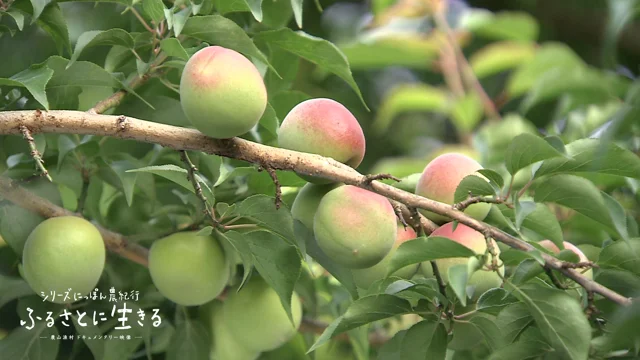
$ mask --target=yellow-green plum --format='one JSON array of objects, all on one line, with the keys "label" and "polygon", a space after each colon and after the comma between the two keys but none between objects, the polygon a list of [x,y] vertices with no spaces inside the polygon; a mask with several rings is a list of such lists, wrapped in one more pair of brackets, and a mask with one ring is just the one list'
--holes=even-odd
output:
[{"label": "yellow-green plum", "polygon": [[210,355],[210,360],[254,360],[259,357],[260,352],[248,349],[239,343],[237,339],[230,333],[223,319],[223,303],[219,300],[214,300],[201,306],[199,310],[200,317],[211,333],[212,337],[212,341]]},{"label": "yellow-green plum", "polygon": [[[569,242],[565,241],[563,243],[565,250],[570,250],[578,256],[580,262],[588,262],[589,260],[587,256],[576,246]],[[561,251],[558,246],[549,240],[543,240],[538,243],[545,248],[556,254],[560,253]],[[592,279],[593,277],[593,273],[592,269],[589,269],[583,273],[587,278]]]},{"label": "yellow-green plum", "polygon": [[[83,218],[72,216],[62,216],[48,219],[39,224],[28,237],[24,247],[22,261],[24,277],[36,294],[43,296],[49,301],[57,303],[71,303],[77,300],[77,294],[84,296],[94,290],[104,269],[106,254],[105,247],[101,234],[95,226]],[[69,296],[64,295],[68,292]]]},{"label": "yellow-green plum", "polygon": [[[476,171],[483,168],[480,163],[465,155],[457,153],[447,153],[439,156],[432,160],[425,168],[416,186],[416,194],[440,202],[453,205],[455,192],[457,187],[464,178],[469,175],[474,175],[484,178]],[[490,210],[491,205],[486,203],[477,203],[466,208],[465,213],[470,216],[478,220],[483,220]],[[428,211],[421,209],[422,214],[431,220],[439,224],[450,221],[447,217]]]},{"label": "yellow-green plum", "polygon": [[212,236],[198,236],[196,230],[176,233],[155,241],[152,245],[149,252],[149,269],[152,280],[160,293],[170,300],[180,305],[189,306],[201,305],[210,301],[220,295],[229,280],[230,272],[229,267],[226,262],[225,254],[219,242]]},{"label": "yellow-green plum", "polygon": [[302,306],[299,296],[294,291],[291,301],[291,310],[293,322],[289,319],[277,293],[261,278],[254,275],[239,291],[233,288],[224,303],[223,314],[225,324],[230,333],[238,342],[248,350],[261,352],[274,350],[289,341],[296,333],[300,325],[302,317]]},{"label": "yellow-green plum", "polygon": [[[396,240],[390,252],[382,261],[371,267],[363,269],[353,269],[352,272],[354,280],[357,286],[364,289],[368,289],[375,281],[382,279],[386,277],[391,260],[397,249],[400,245],[409,240],[417,238],[416,232],[412,229],[408,227],[405,229],[403,225],[399,225],[398,228]],[[392,276],[408,279],[414,275],[418,269],[419,264],[413,264],[400,269],[392,274]]]},{"label": "yellow-green plum", "polygon": [[249,131],[258,123],[266,108],[267,102],[267,91],[262,76],[254,64],[244,56],[236,51],[219,46],[209,46],[198,51],[187,61],[180,80],[180,99],[183,111],[194,127],[203,133],[213,138],[220,139],[230,138],[241,135]]},{"label": "yellow-green plum", "polygon": [[[354,168],[360,165],[364,157],[366,145],[363,131],[357,120],[349,110],[340,103],[330,99],[318,98],[304,101],[295,106],[285,117],[278,131],[278,142],[280,147],[291,150],[316,154],[331,158]],[[305,179],[316,184],[326,184],[332,181],[305,174],[299,174]]]},{"label": "yellow-green plum", "polygon": [[[484,254],[487,249],[486,241],[483,234],[463,224],[459,223],[454,231],[453,222],[449,222],[436,229],[429,237],[444,237],[460,243],[473,251],[477,254]],[[499,275],[492,271],[482,268],[472,274],[467,285],[474,287],[472,299],[476,299],[483,293],[492,288],[500,287],[502,281]],[[445,258],[436,260],[436,264],[444,282],[448,283],[448,269],[454,265],[463,264],[467,264],[469,258]],[[422,271],[425,276],[433,276],[432,267],[430,262],[423,262],[421,267]],[[498,255],[500,254],[499,247],[495,241],[491,240]],[[500,275],[504,276],[504,266],[500,266],[499,271]],[[488,256],[486,265],[491,264],[491,256]]]},{"label": "yellow-green plum", "polygon": [[328,192],[321,200],[314,218],[314,233],[319,246],[327,256],[337,263],[352,269],[361,269],[370,267],[378,263],[391,251],[396,239],[397,229],[395,213],[388,199],[376,193],[351,185],[344,185]]},{"label": "yellow-green plum", "polygon": [[308,183],[301,189],[295,198],[291,208],[291,212],[293,219],[298,220],[310,230],[313,231],[313,220],[319,204],[325,194],[340,185],[338,184],[316,184]]}]

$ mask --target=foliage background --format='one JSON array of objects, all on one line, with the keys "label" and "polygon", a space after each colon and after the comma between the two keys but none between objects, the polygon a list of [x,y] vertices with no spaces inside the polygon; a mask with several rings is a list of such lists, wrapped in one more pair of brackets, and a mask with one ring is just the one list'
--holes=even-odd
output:
[{"label": "foliage background", "polygon": [[[369,146],[360,173],[389,172],[401,178],[420,172],[437,150],[473,148],[484,165],[503,177],[502,192],[512,183],[513,191],[528,189],[514,211],[495,205],[487,222],[533,242],[546,238],[575,242],[601,267],[594,272],[597,281],[629,297],[639,292],[640,137],[637,102],[640,51],[636,15],[640,6],[633,0],[450,1],[446,16],[478,80],[501,112],[500,122],[485,115],[482,99],[471,87],[459,94],[455,87],[456,73],[441,70],[452,60],[443,49],[444,39],[420,1],[231,1],[218,0],[162,2],[158,0],[85,2],[3,1],[0,14],[0,108],[4,111],[26,109],[86,110],[146,73],[154,75],[107,114],[119,114],[188,128],[175,89],[184,60],[206,43],[231,47],[249,56],[265,73],[270,105],[258,128],[245,138],[271,145],[277,144],[275,129],[294,104],[311,97],[330,97],[346,105],[361,122]],[[345,331],[361,320],[372,325],[348,331],[347,349],[359,359],[443,358],[463,359],[588,358],[633,357],[637,352],[636,305],[625,309],[599,297],[589,304],[585,293],[579,302],[544,282],[538,263],[504,247],[502,259],[510,268],[511,281],[522,289],[514,297],[486,296],[480,317],[445,324],[447,329],[455,323],[455,332],[447,334],[432,307],[422,323],[402,332],[382,348],[376,339],[386,339],[408,325],[399,321],[402,312],[426,314],[414,301],[437,298],[435,283],[415,285],[391,295],[366,298],[341,325]],[[77,212],[147,248],[154,239],[177,230],[205,226],[201,202],[188,188],[177,186],[171,175],[177,170],[126,172],[151,166],[166,165],[184,166],[176,151],[136,142],[87,136],[37,134],[34,138],[54,181],[32,180],[34,164],[26,142],[18,136],[0,135],[0,173],[15,179],[31,179],[24,186],[67,209]],[[21,354],[30,359],[207,358],[208,338],[182,335],[201,326],[194,308],[185,311],[162,298],[151,284],[147,270],[139,265],[110,254],[100,288],[139,289],[145,296],[135,305],[146,309],[161,306],[165,325],[159,329],[143,329],[143,340],[97,345],[80,341],[36,341],[34,336],[52,331],[73,334],[75,328],[37,328],[41,333],[20,331],[19,322],[28,303],[39,309],[48,306],[32,295],[19,276],[18,265],[24,239],[42,218],[4,200],[0,206],[0,233],[9,245],[0,249],[0,327],[10,333],[0,344],[0,354]],[[244,245],[258,271],[276,274],[283,299],[295,287],[305,300],[306,329],[279,352],[261,355],[263,359],[301,359],[327,325],[345,313],[354,289],[310,271],[298,255],[305,231],[291,221],[286,207],[270,218],[251,211],[257,208],[271,215],[275,187],[267,174],[244,162],[194,152],[190,154],[213,193],[219,214],[235,203],[235,212],[265,229],[263,237],[275,246],[267,253],[237,231],[226,236]],[[287,207],[304,181],[289,172],[278,172]],[[129,9],[132,5],[149,26],[164,24],[166,40],[155,39]],[[298,279],[293,279],[280,270],[267,267],[264,259],[275,254]],[[546,153],[536,160],[514,160],[513,153]],[[582,310],[594,304],[601,313],[586,321]],[[374,309],[383,312],[401,302],[382,319],[365,316]],[[112,332],[113,322],[86,331]],[[85,309],[99,309],[105,304],[90,302]],[[537,135],[514,141],[510,140],[524,133]],[[550,158],[540,169],[532,163]],[[459,301],[454,290],[449,300]],[[574,158],[564,163],[561,155]]]}]

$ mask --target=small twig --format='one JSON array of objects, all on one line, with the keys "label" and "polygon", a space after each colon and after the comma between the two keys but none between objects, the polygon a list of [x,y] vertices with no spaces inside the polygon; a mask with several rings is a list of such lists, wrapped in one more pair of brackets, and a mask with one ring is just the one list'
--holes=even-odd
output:
[{"label": "small twig", "polygon": [[222,226],[224,230],[242,229],[251,228],[255,228],[259,226],[256,224],[238,224],[236,225],[224,225]]},{"label": "small twig", "polygon": [[513,209],[514,208],[513,204],[501,198],[488,197],[482,196],[472,196],[470,192],[467,199],[453,205],[452,204],[453,208],[460,211],[464,211],[468,206],[479,203],[503,204],[509,208]]},{"label": "small twig", "polygon": [[545,266],[544,269],[545,272],[548,276],[554,285],[555,286],[560,289],[565,290],[569,287],[567,285],[560,282],[551,269]]},{"label": "small twig", "polygon": [[456,59],[455,51],[448,41],[444,41],[440,53],[440,60],[439,62],[440,68],[444,76],[445,81],[454,96],[460,98],[464,96],[465,92]]},{"label": "small twig", "polygon": [[585,314],[590,318],[594,315],[600,314],[600,310],[595,306],[594,299],[594,293],[590,291],[587,291],[587,302],[588,304],[586,309],[585,310]]},{"label": "small twig", "polygon": [[145,28],[148,31],[152,33],[154,33],[154,31],[146,22],[134,7],[133,6],[129,8],[134,15]]},{"label": "small twig", "polygon": [[590,261],[585,261],[587,262],[570,263],[572,262],[565,262],[562,264],[562,268],[567,269],[585,269],[594,268],[598,268],[600,267],[596,264]]},{"label": "small twig", "polygon": [[458,315],[453,316],[453,317],[455,320],[459,320],[471,315],[475,314],[477,311],[478,310],[474,310]]},{"label": "small twig", "polygon": [[397,182],[401,182],[401,179],[398,178],[390,174],[367,174],[369,175],[365,175],[364,180],[363,178],[362,183],[365,187],[366,186],[370,185],[373,181],[380,180],[393,180]]},{"label": "small twig", "polygon": [[42,158],[42,156],[38,150],[33,137],[29,129],[25,126],[21,124],[20,129],[22,133],[25,140],[27,141],[31,151],[30,153],[32,157],[36,163],[36,167],[40,170],[42,176],[46,178],[48,181],[52,182],[52,178],[44,165],[44,161]]},{"label": "small twig", "polygon": [[[115,106],[119,105],[127,93],[127,90],[122,89],[116,92],[107,98],[102,100],[96,104],[90,109],[87,112],[91,114],[100,114]],[[150,75],[146,74],[140,77],[136,77],[128,86],[130,89],[134,89],[140,86],[145,83],[150,79]]]},{"label": "small twig", "polygon": [[521,190],[517,193],[517,197],[518,199],[524,195],[525,191],[531,186],[533,182],[533,178],[529,180]]},{"label": "small twig", "polygon": [[486,233],[484,235],[486,243],[487,248],[487,252],[491,255],[491,265],[490,267],[491,271],[498,272],[500,266],[498,263],[498,254],[495,248],[494,244],[493,239],[490,234]]},{"label": "small twig", "polygon": [[276,209],[279,209],[282,203],[282,194],[281,185],[278,179],[275,169],[269,166],[261,165],[262,166],[258,167],[258,171],[266,170],[269,175],[271,178],[275,186],[275,205]]},{"label": "small twig", "polygon": [[196,177],[196,173],[198,170],[194,164],[193,164],[185,150],[181,150],[180,153],[181,159],[187,167],[188,174],[187,175],[188,180],[192,183],[197,197],[202,201],[204,207],[203,211],[211,221],[215,228],[220,226],[220,225],[211,209],[211,206],[206,198],[203,193],[202,188]]},{"label": "small twig", "polygon": [[406,221],[404,217],[401,204],[392,200],[389,200],[399,221],[400,221],[404,228],[405,229],[409,226]]}]

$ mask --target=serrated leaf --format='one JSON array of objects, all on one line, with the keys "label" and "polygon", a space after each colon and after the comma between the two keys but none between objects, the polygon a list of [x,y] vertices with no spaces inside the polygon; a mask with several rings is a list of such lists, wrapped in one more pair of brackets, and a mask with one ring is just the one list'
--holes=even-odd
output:
[{"label": "serrated leaf", "polygon": [[515,175],[517,171],[533,163],[562,155],[558,150],[551,145],[544,139],[532,134],[525,133],[519,135],[512,140],[506,152],[505,158],[507,170],[508,170],[510,174]]},{"label": "serrated leaf", "polygon": [[129,33],[121,29],[116,28],[102,31],[98,30],[85,32],[80,35],[76,43],[74,52],[70,60],[67,65],[67,70],[77,60],[84,49],[89,47],[106,45],[115,46],[121,46],[127,48],[133,48],[134,44],[134,39]]},{"label": "serrated leaf", "polygon": [[190,18],[191,12],[191,7],[185,7],[185,8],[176,13],[172,14],[173,30],[176,37],[181,35],[185,26],[188,20],[194,18]]},{"label": "serrated leaf", "polygon": [[477,310],[488,314],[497,315],[501,310],[510,305],[519,301],[502,288],[493,288],[482,294],[478,299],[476,307]]},{"label": "serrated leaf", "polygon": [[563,241],[563,233],[562,228],[555,215],[545,204],[536,203],[535,209],[526,216],[521,225],[526,228],[534,231],[541,235],[545,238],[550,240],[555,244],[560,247]]},{"label": "serrated leaf", "polygon": [[528,285],[520,287],[513,287],[513,295],[520,299],[528,308],[536,324],[544,337],[553,347],[557,351],[568,359],[576,360],[588,359],[591,336],[591,328],[588,320],[584,315],[581,305],[575,298],[561,290],[543,287],[539,285],[534,286]]},{"label": "serrated leaf", "polygon": [[488,360],[520,360],[537,359],[547,352],[551,351],[545,343],[531,340],[523,340],[508,345],[501,349],[493,353],[489,356]]},{"label": "serrated leaf", "polygon": [[263,41],[270,45],[279,47],[285,50],[295,54],[308,61],[317,65],[322,69],[334,74],[344,80],[356,93],[364,106],[368,109],[363,97],[358,86],[353,78],[349,64],[347,59],[340,49],[330,42],[320,38],[312,36],[301,31],[294,32],[292,29],[283,28],[278,30],[268,31],[258,33],[255,38]]},{"label": "serrated leaf", "polygon": [[262,6],[262,0],[240,0],[236,1],[220,0],[215,0],[214,3],[216,10],[222,15],[226,15],[227,13],[240,12],[251,12],[256,21],[261,22],[263,17]]},{"label": "serrated leaf", "polygon": [[49,2],[46,0],[30,0],[32,7],[33,14],[33,18],[32,22],[34,22],[39,18],[43,11],[45,7]]},{"label": "serrated leaf", "polygon": [[18,298],[34,294],[34,292],[26,281],[21,278],[17,277],[13,277],[7,276],[0,274],[0,309],[6,304],[11,301]]},{"label": "serrated leaf", "polygon": [[566,151],[571,158],[559,158],[546,160],[535,174],[536,178],[545,175],[557,173],[575,173],[588,172],[615,175],[640,179],[640,158],[630,151],[619,146],[612,142],[606,143],[600,140],[594,139],[581,139],[565,145]]},{"label": "serrated leaf", "polygon": [[5,12],[5,13],[13,18],[19,30],[22,31],[24,27],[24,14],[19,11],[9,9],[9,10]]},{"label": "serrated leaf", "polygon": [[343,315],[339,317],[328,327],[325,330],[308,352],[313,351],[328,341],[334,336],[344,332],[372,322],[388,318],[397,315],[406,314],[412,312],[411,304],[406,300],[393,295],[383,294],[378,294],[364,297],[354,301]]},{"label": "serrated leaf", "polygon": [[185,61],[189,59],[189,56],[184,48],[178,39],[174,38],[163,39],[160,43],[161,49],[169,56],[177,57]]},{"label": "serrated leaf", "polygon": [[226,18],[219,15],[204,16],[190,17],[187,21],[182,32],[185,35],[199,39],[211,44],[214,44],[235,50],[248,57],[252,57],[266,64],[275,72],[278,73],[270,64],[266,57],[255,45],[243,29],[234,22]]},{"label": "serrated leaf", "polygon": [[512,275],[511,280],[515,285],[519,285],[524,283],[541,274],[544,270],[540,264],[536,260],[532,259],[526,259],[517,266]]},{"label": "serrated leaf", "polygon": [[58,162],[57,167],[59,171],[67,155],[77,147],[77,145],[68,135],[62,134],[57,138],[58,158]]},{"label": "serrated leaf", "polygon": [[210,351],[210,340],[209,333],[201,322],[191,320],[187,318],[177,325],[176,332],[166,355],[167,360],[208,360]]},{"label": "serrated leaf", "polygon": [[54,71],[45,65],[35,65],[9,78],[0,78],[0,85],[22,87],[26,88],[33,97],[37,101],[43,106],[45,110],[49,110],[49,104],[45,88],[52,77],[54,73]]},{"label": "serrated leaf", "polygon": [[[167,165],[151,166],[134,169],[128,169],[126,173],[135,173],[140,172],[151,173],[165,178],[179,185],[195,194],[195,190],[190,180],[187,178],[188,174],[187,170],[172,164]],[[212,206],[215,202],[215,197],[206,181],[196,173],[196,179],[201,186],[204,195]]]},{"label": "serrated leaf", "polygon": [[447,333],[446,329],[442,323],[427,320],[423,320],[407,329],[399,332],[390,340],[383,345],[379,352],[377,360],[422,360],[431,359],[436,360],[445,358],[447,343]]},{"label": "serrated leaf", "polygon": [[528,217],[532,212],[536,210],[537,204],[532,201],[524,201],[516,200],[515,205],[515,224],[517,229],[520,229],[524,219]]},{"label": "serrated leaf", "polygon": [[454,196],[454,203],[457,203],[466,200],[470,194],[475,197],[480,196],[495,195],[496,191],[486,179],[484,179],[477,175],[469,175],[464,177],[457,187]]},{"label": "serrated leaf", "polygon": [[597,263],[602,268],[612,269],[630,272],[636,276],[640,276],[640,239],[631,239],[626,242],[620,241],[614,242],[604,247],[600,253]]},{"label": "serrated leaf", "polygon": [[[56,327],[47,327],[45,322],[39,322],[34,328],[29,330],[24,327],[17,327],[5,338],[0,341],[0,353],[4,359],[22,359],[55,360],[58,354],[60,341],[57,338],[58,332]],[[53,335],[54,339],[50,339]]]},{"label": "serrated leaf", "polygon": [[209,226],[206,226],[198,231],[196,234],[196,236],[209,236],[211,235],[213,231],[213,227]]},{"label": "serrated leaf", "polygon": [[142,9],[151,19],[157,23],[165,19],[164,11],[166,8],[162,1],[163,0],[142,0]]},{"label": "serrated leaf", "polygon": [[485,177],[491,182],[496,185],[497,188],[500,189],[504,186],[504,180],[502,176],[498,173],[497,172],[490,169],[481,169],[476,171]]},{"label": "serrated leaf", "polygon": [[474,316],[468,321],[472,324],[483,334],[485,340],[492,352],[494,352],[504,347],[506,344],[503,337],[501,329],[496,325],[495,321],[486,316]]},{"label": "serrated leaf", "polygon": [[389,265],[388,274],[392,274],[403,267],[421,262],[434,260],[444,258],[467,258],[476,255],[474,251],[463,245],[450,239],[443,237],[420,237],[416,239],[407,241],[400,245],[393,256]]},{"label": "serrated leaf", "polygon": [[37,24],[48,33],[54,40],[59,55],[64,55],[65,50],[71,54],[71,45],[69,37],[69,33],[64,15],[60,7],[57,3],[53,2],[47,5],[37,19]]},{"label": "serrated leaf", "polygon": [[294,288],[300,274],[301,268],[301,260],[297,250],[294,246],[285,242],[282,238],[270,232],[260,230],[247,233],[233,239],[236,241],[240,240],[245,242],[246,246],[250,251],[252,262],[262,277],[277,293],[285,310],[291,321],[293,321],[291,310],[291,301]]},{"label": "serrated leaf", "polygon": [[254,195],[242,201],[237,208],[237,214],[243,217],[250,219],[265,228],[268,229],[281,236],[289,243],[295,245],[297,244],[293,231],[293,219],[288,208],[284,207],[277,209],[275,207],[274,199],[264,195]]},{"label": "serrated leaf", "polygon": [[303,25],[303,0],[290,0],[292,9],[294,14],[294,16],[297,26],[301,29]]},{"label": "serrated leaf", "polygon": [[467,300],[467,291],[466,291],[468,280],[470,276],[467,264],[457,264],[449,267],[447,271],[448,282],[451,287],[463,306],[466,306]]},{"label": "serrated leaf", "polygon": [[534,320],[529,311],[526,304],[518,302],[507,306],[499,313],[496,319],[496,324],[501,330],[507,344],[511,343],[529,326],[533,324]]},{"label": "serrated leaf", "polygon": [[572,209],[586,216],[602,225],[611,232],[616,232],[616,231],[605,202],[599,190],[590,181],[578,176],[560,174],[548,178],[535,189],[535,194],[534,198],[536,202],[553,202]]}]

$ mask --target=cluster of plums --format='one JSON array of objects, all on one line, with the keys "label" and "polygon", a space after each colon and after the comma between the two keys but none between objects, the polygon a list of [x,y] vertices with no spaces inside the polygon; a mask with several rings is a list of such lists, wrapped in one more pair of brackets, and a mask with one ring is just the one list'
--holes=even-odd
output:
[{"label": "cluster of plums", "polygon": [[[161,294],[175,303],[186,306],[200,306],[201,313],[213,333],[213,359],[256,359],[261,352],[275,349],[291,339],[300,325],[303,310],[298,295],[294,292],[291,300],[293,321],[289,319],[276,292],[259,275],[254,275],[240,290],[232,288],[224,302],[217,300],[230,281],[229,256],[214,236],[199,236],[197,232],[180,232],[154,242],[149,252],[149,269],[153,283]],[[413,229],[400,226],[388,198],[358,187],[336,183],[307,174],[299,174],[309,181],[296,196],[291,209],[292,215],[312,232],[320,248],[334,261],[351,270],[357,285],[365,289],[378,280],[386,277],[390,259],[401,243],[418,237]],[[256,126],[266,109],[267,93],[261,74],[250,60],[235,51],[211,45],[195,53],[186,64],[181,80],[180,91],[182,108],[194,127],[212,138],[223,139],[242,135]],[[44,220],[28,237],[23,251],[22,275],[38,295],[62,294],[71,289],[74,294],[87,295],[97,286],[105,265],[105,248],[101,234],[93,224],[79,217],[67,216]],[[311,99],[298,104],[287,115],[278,129],[278,141],[281,148],[325,156],[355,168],[362,162],[365,152],[365,137],[357,120],[342,104],[329,99]],[[473,159],[460,153],[447,153],[437,157],[426,166],[415,188],[416,194],[448,204],[453,204],[455,190],[462,179],[483,167]],[[481,254],[486,251],[486,241],[482,234],[460,223],[454,230],[451,220],[424,210],[424,215],[441,226],[431,236],[447,237]],[[468,282],[477,295],[500,284],[500,278],[495,272],[484,270],[476,271]],[[421,272],[423,276],[432,276],[431,264],[425,263],[405,267],[392,275],[408,279]],[[482,221],[490,210],[490,204],[473,204],[464,211],[469,215]],[[448,267],[469,261],[465,258],[450,258],[436,261],[446,282]],[[581,260],[587,259],[573,244],[565,243],[565,247],[577,253]],[[556,253],[561,250],[547,240],[539,243]],[[60,303],[74,302],[73,296],[69,299],[58,297],[49,300]]]}]

